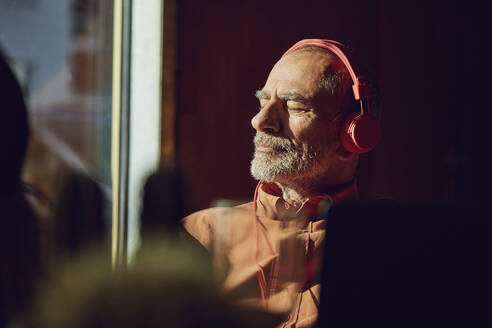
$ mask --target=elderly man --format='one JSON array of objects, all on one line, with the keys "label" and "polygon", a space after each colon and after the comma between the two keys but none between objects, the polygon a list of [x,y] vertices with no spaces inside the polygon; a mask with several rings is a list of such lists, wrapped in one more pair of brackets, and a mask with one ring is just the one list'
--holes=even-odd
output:
[{"label": "elderly man", "polygon": [[244,303],[261,305],[270,312],[285,312],[287,316],[282,326],[309,327],[315,324],[319,305],[320,278],[320,247],[323,241],[325,221],[322,216],[332,204],[357,200],[358,196],[355,177],[359,154],[370,151],[377,143],[380,135],[378,121],[367,111],[372,88],[363,81],[349,61],[345,47],[338,42],[318,39],[307,39],[299,42],[287,51],[272,69],[263,88],[255,93],[260,104],[258,113],[251,119],[256,133],[254,140],[255,150],[251,166],[251,175],[259,181],[252,202],[230,208],[211,208],[194,213],[182,220],[186,231],[208,249],[215,252],[216,264],[228,264],[223,272],[224,288]]}]

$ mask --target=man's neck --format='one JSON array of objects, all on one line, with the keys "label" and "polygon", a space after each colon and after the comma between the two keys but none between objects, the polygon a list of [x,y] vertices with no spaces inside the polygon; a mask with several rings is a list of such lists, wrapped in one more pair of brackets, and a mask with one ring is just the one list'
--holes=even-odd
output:
[{"label": "man's neck", "polygon": [[274,182],[280,189],[282,193],[282,198],[294,201],[298,203],[302,203],[306,201],[310,198],[314,196],[321,195],[328,195],[338,191],[353,182],[353,179],[348,181],[334,185],[326,184],[306,184],[292,183]]},{"label": "man's neck", "polygon": [[282,198],[300,203],[302,203],[307,200],[310,196],[308,192],[300,188],[291,187],[291,186],[284,184],[280,183],[276,183],[277,187],[278,186],[282,192]]}]

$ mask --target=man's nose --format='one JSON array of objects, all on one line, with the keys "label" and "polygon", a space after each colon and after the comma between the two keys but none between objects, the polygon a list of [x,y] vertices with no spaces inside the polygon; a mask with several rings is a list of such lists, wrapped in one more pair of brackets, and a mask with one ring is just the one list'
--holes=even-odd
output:
[{"label": "man's nose", "polygon": [[276,133],[280,131],[280,119],[278,115],[277,110],[274,104],[267,104],[252,118],[251,123],[254,129],[258,131],[269,133]]}]

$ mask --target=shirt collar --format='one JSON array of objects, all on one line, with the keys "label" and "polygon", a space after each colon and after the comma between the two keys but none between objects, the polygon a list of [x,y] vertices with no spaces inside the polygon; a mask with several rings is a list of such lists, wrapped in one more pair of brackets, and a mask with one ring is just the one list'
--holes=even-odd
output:
[{"label": "shirt collar", "polygon": [[328,202],[328,206],[345,202],[359,199],[359,197],[356,180],[343,186],[335,192],[327,195],[317,195],[310,198],[307,201],[300,205],[282,198],[282,193],[279,187],[274,183],[258,182],[261,184],[258,191],[258,213],[262,216],[269,219],[276,220],[280,219],[284,220],[288,220],[296,218],[307,218],[310,220],[316,219],[320,217],[320,205]]}]

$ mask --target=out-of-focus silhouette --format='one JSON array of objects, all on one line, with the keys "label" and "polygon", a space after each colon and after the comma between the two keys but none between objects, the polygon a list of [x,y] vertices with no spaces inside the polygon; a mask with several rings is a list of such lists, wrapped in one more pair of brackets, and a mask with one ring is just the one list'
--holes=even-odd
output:
[{"label": "out-of-focus silhouette", "polygon": [[3,156],[0,162],[0,175],[2,183],[0,190],[0,247],[1,276],[0,285],[0,326],[5,326],[26,311],[31,297],[42,270],[39,220],[35,212],[25,197],[21,175],[29,139],[29,128],[27,107],[19,84],[2,53],[0,53],[0,85],[1,95],[0,108],[2,117],[0,131],[0,144]]},{"label": "out-of-focus silhouette", "polygon": [[235,306],[224,298],[214,282],[210,262],[202,257],[200,252],[187,241],[176,237],[169,236],[147,246],[129,269],[113,272],[105,265],[106,261],[98,252],[86,252],[75,258],[58,272],[56,280],[45,285],[39,294],[37,312],[33,317],[33,326],[55,328],[60,327],[142,327],[151,328],[170,327],[174,328],[209,327],[273,327],[279,322],[277,317],[255,310]]},{"label": "out-of-focus silhouette", "polygon": [[450,204],[414,205],[389,203],[339,205],[329,209],[324,250],[324,263],[321,288],[319,327],[354,327],[365,326],[388,327],[439,327],[458,326],[467,327],[490,326],[490,303],[492,267],[489,260],[492,249],[492,223],[485,209],[474,206]]},{"label": "out-of-focus silhouette", "polygon": [[149,177],[145,185],[141,215],[142,229],[142,245],[137,255],[128,267],[112,270],[103,238],[104,232],[101,217],[101,192],[90,179],[78,175],[68,179],[61,193],[59,208],[56,216],[59,253],[69,256],[62,256],[54,264],[36,296],[33,308],[26,325],[40,328],[74,327],[174,327],[179,328],[206,327],[274,327],[281,321],[281,317],[256,309],[240,306],[225,297],[215,279],[210,257],[205,255],[204,251],[189,239],[183,238],[178,228],[178,221],[182,214],[182,196],[177,177],[172,170],[160,170]]},{"label": "out-of-focus silhouette", "polygon": [[26,154],[30,132],[29,130],[28,113],[21,87],[13,72],[7,62],[4,54],[0,53],[0,85],[2,92],[2,97],[0,106],[2,114],[2,127],[0,130],[0,139],[3,154],[0,168],[2,169],[2,187],[0,191],[3,194],[7,193],[11,194],[14,190],[21,188],[19,182]]},{"label": "out-of-focus silhouette", "polygon": [[142,206],[140,214],[140,223],[141,243],[140,248],[136,255],[137,258],[149,248],[154,248],[155,242],[162,239],[175,238],[186,240],[189,244],[194,246],[197,252],[201,254],[201,258],[211,263],[213,258],[210,253],[200,244],[181,228],[180,221],[184,214],[185,202],[185,192],[183,188],[182,178],[176,168],[169,166],[161,166],[159,169],[148,176],[145,182],[142,195]]},{"label": "out-of-focus silhouette", "polygon": [[61,256],[72,256],[82,251],[87,247],[92,246],[104,247],[104,252],[107,256],[108,262],[110,254],[106,225],[104,221],[104,202],[102,190],[94,180],[87,176],[79,173],[74,173],[67,177],[58,197],[58,206],[55,218],[56,244],[56,253]]},{"label": "out-of-focus silhouette", "polygon": [[183,210],[185,206],[183,184],[179,173],[176,169],[169,167],[162,167],[148,177],[144,186],[141,216],[141,230],[143,234],[157,231],[162,232],[176,233],[180,227],[180,220],[184,215]]}]

